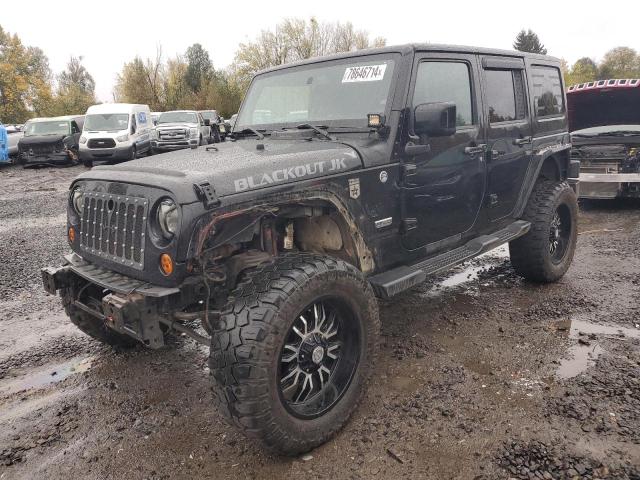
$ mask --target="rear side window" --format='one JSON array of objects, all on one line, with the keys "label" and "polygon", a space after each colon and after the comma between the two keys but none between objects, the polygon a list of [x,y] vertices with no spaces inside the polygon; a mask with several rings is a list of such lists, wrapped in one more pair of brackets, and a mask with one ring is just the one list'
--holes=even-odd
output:
[{"label": "rear side window", "polygon": [[564,97],[562,91],[562,86],[560,72],[557,68],[542,66],[533,66],[531,69],[532,85],[532,90],[537,117],[553,116],[565,113]]},{"label": "rear side window", "polygon": [[488,107],[490,123],[497,123],[525,119],[527,114],[526,101],[526,96],[524,86],[523,75],[521,70],[485,70],[486,90],[486,99]]},{"label": "rear side window", "polygon": [[430,61],[419,63],[413,99],[413,107],[424,103],[447,102],[455,102],[457,115],[456,122],[457,126],[473,125],[473,116],[470,72],[467,64],[462,62]]}]

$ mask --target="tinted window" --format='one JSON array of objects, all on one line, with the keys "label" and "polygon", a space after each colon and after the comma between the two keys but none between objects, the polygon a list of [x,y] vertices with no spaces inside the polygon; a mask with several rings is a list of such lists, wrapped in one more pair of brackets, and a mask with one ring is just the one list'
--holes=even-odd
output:
[{"label": "tinted window", "polygon": [[551,67],[534,66],[531,70],[533,89],[534,104],[536,109],[536,113],[538,117],[561,114],[565,112],[564,100],[562,90],[560,73],[557,68]]},{"label": "tinted window", "polygon": [[516,99],[513,75],[511,70],[485,70],[486,88],[486,97],[489,114],[489,122],[494,123],[508,121],[512,121],[517,119],[516,106]]},{"label": "tinted window", "polygon": [[466,63],[456,62],[424,62],[419,65],[413,99],[413,107],[423,103],[452,102],[456,104],[457,117],[456,122],[458,126],[469,125],[473,124],[471,84],[469,69]]}]

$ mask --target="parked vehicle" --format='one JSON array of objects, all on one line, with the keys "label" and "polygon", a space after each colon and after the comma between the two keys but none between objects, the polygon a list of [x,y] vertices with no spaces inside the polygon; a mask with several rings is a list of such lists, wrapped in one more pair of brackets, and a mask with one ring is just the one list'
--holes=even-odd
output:
[{"label": "parked vehicle", "polygon": [[18,162],[25,166],[61,165],[68,164],[74,164],[79,162],[79,141],[85,116],[78,116],[65,116],[49,118],[37,118],[29,120],[25,125],[23,135],[18,142]]},{"label": "parked vehicle", "polygon": [[24,132],[22,131],[23,125],[5,125],[8,137],[8,153],[10,158],[17,159],[18,155],[18,143],[20,139],[24,136]]},{"label": "parked vehicle", "polygon": [[211,128],[211,137],[213,143],[217,143],[221,141],[226,137],[227,131],[225,125],[222,121],[222,119],[216,110],[204,110],[199,112],[205,120],[209,120],[209,125]]},{"label": "parked vehicle", "polygon": [[156,153],[185,148],[196,148],[201,145],[205,145],[211,142],[211,128],[208,120],[205,120],[199,112],[187,110],[179,110],[175,111],[163,112],[158,119],[157,124],[153,131],[152,148]]},{"label": "parked vehicle", "polygon": [[[59,290],[71,321],[90,336],[110,345],[129,345],[138,341],[154,349],[164,346],[166,330],[179,331],[210,347],[209,363],[216,405],[232,423],[276,452],[291,454],[307,451],[330,439],[349,420],[375,371],[380,322],[376,297],[389,298],[423,282],[429,276],[508,242],[514,271],[533,282],[554,282],[563,276],[572,262],[577,237],[578,162],[572,162],[559,59],[520,52],[426,44],[388,47],[307,60],[263,71],[253,79],[238,114],[233,141],[210,148],[175,152],[80,175],[71,185],[68,209],[68,239],[72,252],[62,267],[42,269],[45,289],[52,294]],[[192,329],[198,319],[208,337]],[[127,212],[124,221],[104,212]]]},{"label": "parked vehicle", "polygon": [[640,197],[640,79],[607,79],[581,84],[569,87],[567,95],[569,119],[573,147],[571,157],[580,162],[580,196],[584,198],[601,199],[612,199],[618,197]]},{"label": "parked vehicle", "polygon": [[0,122],[0,164],[6,163],[10,163],[8,141],[7,128]]},{"label": "parked vehicle", "polygon": [[90,106],[87,111],[85,124],[80,141],[80,156],[85,166],[90,167],[97,161],[102,162],[124,160],[134,160],[141,154],[150,152],[150,137],[152,129],[150,109],[147,105],[113,103]]}]

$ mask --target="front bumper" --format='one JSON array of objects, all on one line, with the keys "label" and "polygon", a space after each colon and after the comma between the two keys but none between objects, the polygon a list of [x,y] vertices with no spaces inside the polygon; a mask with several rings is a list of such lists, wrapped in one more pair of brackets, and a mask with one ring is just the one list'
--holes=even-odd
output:
[{"label": "front bumper", "polygon": [[65,255],[66,264],[57,268],[49,267],[41,269],[44,290],[53,295],[60,291],[65,306],[81,310],[93,316],[110,328],[122,334],[130,336],[154,349],[164,346],[164,338],[160,324],[167,323],[166,318],[170,318],[172,313],[180,310],[185,298],[181,289],[160,287],[119,274],[86,262],[76,254]]},{"label": "front bumper", "polygon": [[109,148],[80,148],[80,159],[83,161],[89,160],[94,161],[127,160],[132,157],[132,150],[133,148],[131,145],[125,146]]},{"label": "front bumper", "polygon": [[192,139],[172,141],[167,141],[151,140],[151,146],[153,150],[160,151],[169,151],[188,148],[195,148],[198,146],[199,140],[196,138]]},{"label": "front bumper", "polygon": [[62,150],[62,152],[39,155],[29,155],[22,152],[20,158],[23,165],[63,165],[73,163],[74,159],[70,156],[68,152]]},{"label": "front bumper", "polygon": [[581,173],[579,179],[581,185],[580,194],[580,198],[603,199],[613,199],[622,196],[636,197],[640,195],[640,173],[616,173],[612,174],[598,173]]}]

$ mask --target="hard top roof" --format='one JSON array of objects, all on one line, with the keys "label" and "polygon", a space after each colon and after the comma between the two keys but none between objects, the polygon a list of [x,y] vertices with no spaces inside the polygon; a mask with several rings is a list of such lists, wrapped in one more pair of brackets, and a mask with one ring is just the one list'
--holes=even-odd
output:
[{"label": "hard top roof", "polygon": [[466,53],[527,58],[549,62],[560,63],[559,59],[555,57],[512,50],[493,49],[491,48],[441,44],[428,44],[412,43],[402,45],[390,46],[346,52],[325,56],[315,57],[270,68],[257,72],[260,74],[301,65],[305,65],[325,61],[388,53],[411,54],[415,52],[426,51],[439,52]]}]

